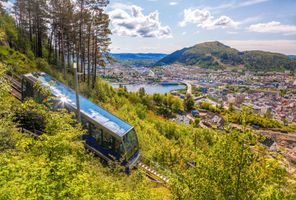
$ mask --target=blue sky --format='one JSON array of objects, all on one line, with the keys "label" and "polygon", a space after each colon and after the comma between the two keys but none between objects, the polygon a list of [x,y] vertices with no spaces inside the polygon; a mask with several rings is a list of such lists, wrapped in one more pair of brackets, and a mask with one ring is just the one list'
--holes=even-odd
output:
[{"label": "blue sky", "polygon": [[[195,44],[207,41],[220,41],[225,44],[240,50],[262,50],[296,55],[296,0],[110,0],[110,3],[106,9],[110,16],[110,27],[113,33],[111,37],[112,43],[110,47],[112,52],[122,53],[135,52],[170,53],[181,48],[195,45]],[[11,9],[13,0],[9,0],[5,6]]]},{"label": "blue sky", "polygon": [[288,54],[296,54],[296,0],[230,0],[226,1],[220,0],[117,0],[111,0],[106,11],[109,13],[111,21],[110,27],[113,32],[111,50],[113,52],[153,52],[170,53],[181,48],[191,46],[201,42],[217,40],[240,50],[263,50]]}]

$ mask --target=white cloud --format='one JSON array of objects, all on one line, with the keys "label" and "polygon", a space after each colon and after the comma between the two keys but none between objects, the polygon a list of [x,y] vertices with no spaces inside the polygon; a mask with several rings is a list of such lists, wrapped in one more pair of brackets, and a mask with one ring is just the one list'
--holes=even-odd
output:
[{"label": "white cloud", "polygon": [[0,5],[1,3],[3,7],[6,11],[11,12],[13,8],[13,4],[14,6],[13,2],[9,1],[5,2],[1,2],[0,0]]},{"label": "white cloud", "polygon": [[215,27],[236,27],[238,24],[238,22],[236,22],[229,17],[227,16],[222,16],[213,21],[213,23],[208,25],[209,26],[204,26],[206,27],[210,27],[208,28],[212,27],[214,28]]},{"label": "white cloud", "polygon": [[117,9],[128,10],[129,9],[131,5],[118,2],[114,2],[116,3],[112,3],[110,6],[111,9]]},{"label": "white cloud", "polygon": [[291,25],[281,24],[281,23],[276,21],[272,21],[272,22],[265,23],[261,23],[255,24],[249,26],[248,30],[252,32],[267,33],[282,33],[286,35],[292,35],[296,34],[296,25]]},{"label": "white cloud", "polygon": [[296,40],[221,40],[221,42],[232,47],[237,49],[241,51],[250,50],[259,50],[282,53],[288,55],[295,55],[296,53]]},{"label": "white cloud", "polygon": [[170,2],[169,5],[174,6],[178,4],[178,2]]},{"label": "white cloud", "polygon": [[270,0],[243,0],[239,1],[233,1],[229,3],[225,3],[215,7],[208,7],[209,10],[216,11],[225,11],[227,9],[234,9],[244,7],[250,6],[262,3],[269,1]]},{"label": "white cloud", "polygon": [[219,27],[223,28],[230,27],[236,27],[240,24],[239,23],[234,21],[234,20],[227,16],[221,16],[215,19],[208,10],[204,9],[194,9],[190,8],[184,10],[184,15],[183,20],[178,24],[182,27],[183,27],[190,23],[195,24],[199,27],[207,29],[214,29]]},{"label": "white cloud", "polygon": [[262,19],[264,17],[262,15],[258,15],[256,16],[252,16],[248,17],[241,21],[240,20],[240,24],[247,24],[256,23]]},{"label": "white cloud", "polygon": [[254,5],[265,2],[270,1],[268,0],[246,0],[242,2],[238,4],[237,3],[237,7],[244,7]]},{"label": "white cloud", "polygon": [[234,31],[229,31],[226,33],[233,35],[235,35],[239,33],[235,31]]},{"label": "white cloud", "polygon": [[152,38],[172,38],[171,30],[169,26],[163,26],[159,19],[159,12],[157,11],[152,12],[147,15],[143,15],[143,10],[141,7],[134,5],[128,6],[130,5],[121,5],[117,4],[117,6],[111,11],[109,13],[110,18],[113,28],[112,32],[118,35],[123,36],[137,37]]},{"label": "white cloud", "polygon": [[196,9],[194,10],[190,8],[184,10],[184,14],[183,21],[178,24],[182,27],[183,27],[187,25],[188,23],[199,24],[203,24],[203,23],[208,21],[212,21],[212,17],[213,18],[208,10],[200,9]]}]

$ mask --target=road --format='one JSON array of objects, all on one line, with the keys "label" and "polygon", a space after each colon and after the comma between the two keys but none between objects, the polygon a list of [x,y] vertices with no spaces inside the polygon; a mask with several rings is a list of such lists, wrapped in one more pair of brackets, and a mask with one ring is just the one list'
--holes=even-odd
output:
[{"label": "road", "polygon": [[189,81],[185,81],[182,83],[186,84],[187,88],[186,95],[188,95],[192,96],[192,87],[191,83],[187,82]]}]

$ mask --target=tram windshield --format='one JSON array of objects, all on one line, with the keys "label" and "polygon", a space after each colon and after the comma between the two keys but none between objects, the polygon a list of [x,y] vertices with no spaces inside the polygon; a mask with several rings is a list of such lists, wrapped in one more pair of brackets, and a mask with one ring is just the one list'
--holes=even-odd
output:
[{"label": "tram windshield", "polygon": [[138,143],[138,139],[136,133],[134,129],[131,130],[131,131],[126,134],[123,138],[123,141],[126,152],[126,158],[127,160],[131,158],[138,150],[139,148]]}]

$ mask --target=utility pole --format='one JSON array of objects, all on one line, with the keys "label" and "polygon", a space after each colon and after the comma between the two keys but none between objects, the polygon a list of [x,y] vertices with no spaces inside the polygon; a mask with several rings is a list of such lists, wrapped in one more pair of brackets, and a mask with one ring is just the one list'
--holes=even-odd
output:
[{"label": "utility pole", "polygon": [[78,121],[81,122],[81,116],[80,109],[79,94],[78,80],[77,67],[77,63],[75,62],[74,61],[73,65],[75,76],[75,84],[76,98],[77,114]]}]

